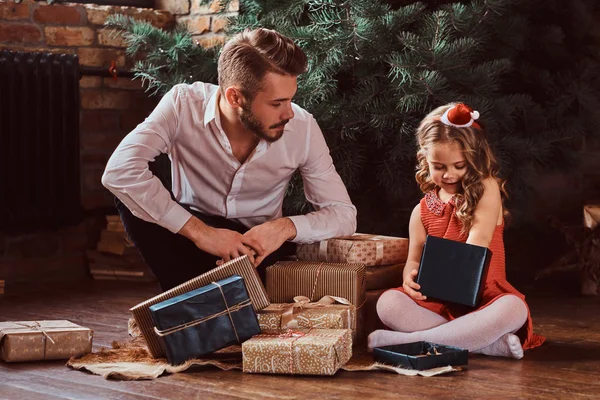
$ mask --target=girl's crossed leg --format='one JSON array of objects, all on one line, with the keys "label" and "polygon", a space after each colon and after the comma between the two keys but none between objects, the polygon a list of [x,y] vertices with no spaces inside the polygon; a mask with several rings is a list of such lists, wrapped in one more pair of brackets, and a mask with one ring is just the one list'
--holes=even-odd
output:
[{"label": "girl's crossed leg", "polygon": [[523,351],[519,338],[513,334],[524,325],[527,319],[528,311],[524,302],[515,295],[504,295],[485,308],[465,315],[449,322],[441,316],[418,305],[407,295],[399,291],[391,290],[383,294],[379,300],[377,306],[378,314],[384,324],[395,331],[379,330],[369,335],[369,348],[420,341],[425,341],[465,348],[471,352],[489,355],[510,357],[519,359],[523,357]]}]

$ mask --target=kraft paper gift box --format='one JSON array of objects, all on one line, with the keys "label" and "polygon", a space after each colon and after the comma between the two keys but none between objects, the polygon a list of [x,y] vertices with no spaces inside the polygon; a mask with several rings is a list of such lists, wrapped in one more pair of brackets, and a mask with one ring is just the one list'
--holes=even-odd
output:
[{"label": "kraft paper gift box", "polygon": [[270,304],[266,291],[254,266],[249,260],[247,256],[242,256],[226,263],[208,272],[137,305],[130,309],[136,321],[153,357],[157,358],[166,356],[163,348],[160,344],[159,337],[155,332],[150,310],[151,306],[172,298],[186,293],[192,290],[200,288],[220,279],[224,279],[236,274],[243,277],[253,307],[255,311],[261,310]]},{"label": "kraft paper gift box", "polygon": [[28,321],[0,322],[0,359],[7,362],[32,361],[66,359],[83,355],[91,352],[93,333],[90,329],[78,325],[66,320],[43,320],[41,321]]},{"label": "kraft paper gift box", "polygon": [[266,268],[266,287],[272,303],[292,303],[296,296],[306,296],[312,301],[316,301],[325,296],[334,296],[346,299],[358,308],[364,303],[366,282],[365,277],[366,270],[364,264],[356,263],[332,263],[297,261],[280,261]]},{"label": "kraft paper gift box", "polygon": [[271,304],[271,305],[257,313],[260,329],[267,332],[275,330],[288,329],[351,329],[353,334],[353,340],[355,339],[356,331],[356,307],[347,300],[342,298],[330,296],[325,296],[317,302],[310,302],[307,297],[297,296],[292,303]]},{"label": "kraft paper gift box", "polygon": [[267,291],[273,303],[292,303],[295,296],[306,296],[312,301],[317,301],[325,296],[334,296],[346,299],[357,308],[356,338],[359,342],[363,337],[362,329],[363,313],[361,309],[365,302],[366,274],[366,267],[359,263],[333,263],[298,261],[280,261],[266,268],[266,279]]},{"label": "kraft paper gift box", "polygon": [[455,241],[432,236],[427,236],[423,250],[416,282],[421,286],[420,292],[424,295],[433,299],[474,307],[479,305],[492,253],[488,248]]},{"label": "kraft paper gift box", "polygon": [[256,315],[246,289],[243,278],[237,275],[224,279],[149,307],[155,326],[155,331],[160,337],[169,362],[173,365],[181,364],[188,360],[206,355],[233,344],[238,344],[261,332]]},{"label": "kraft paper gift box", "polygon": [[243,372],[250,373],[290,374],[307,375],[333,375],[344,365],[349,361],[352,355],[352,334],[350,329],[313,329],[309,330],[292,330],[261,334],[253,337],[242,344],[243,366]]},{"label": "kraft paper gift box", "polygon": [[405,238],[401,238],[385,236],[364,234],[357,233],[351,236],[333,238],[310,244],[301,244],[297,246],[296,254],[299,260],[347,263],[361,263],[367,266],[396,264],[406,262],[408,254],[408,248],[409,240]]}]

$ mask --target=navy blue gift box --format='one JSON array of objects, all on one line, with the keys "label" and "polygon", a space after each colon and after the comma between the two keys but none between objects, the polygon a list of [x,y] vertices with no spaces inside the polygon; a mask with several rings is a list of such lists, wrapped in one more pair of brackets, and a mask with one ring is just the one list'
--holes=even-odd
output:
[{"label": "navy blue gift box", "polygon": [[429,298],[460,304],[471,307],[477,307],[480,303],[491,258],[492,252],[487,248],[455,241],[432,236],[427,236],[424,246],[416,281],[421,287],[420,292]]},{"label": "navy blue gift box", "polygon": [[464,365],[468,364],[468,350],[456,347],[436,344],[424,341],[396,345],[377,347],[373,349],[373,354],[375,361],[388,365],[399,366],[417,370],[424,370],[451,365]]},{"label": "navy blue gift box", "polygon": [[258,321],[242,277],[238,275],[234,275],[228,278],[218,281],[154,305],[149,308],[155,326],[155,330],[164,348],[168,361],[173,365],[178,365],[188,360],[200,357],[231,345],[240,343],[261,332]]}]

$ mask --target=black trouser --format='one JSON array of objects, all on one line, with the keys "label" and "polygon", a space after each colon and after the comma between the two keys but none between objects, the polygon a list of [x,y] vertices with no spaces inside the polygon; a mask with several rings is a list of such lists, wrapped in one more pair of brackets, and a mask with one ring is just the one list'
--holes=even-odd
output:
[{"label": "black trouser", "polygon": [[[134,216],[126,206],[119,200],[115,199],[116,206],[126,231],[145,261],[154,273],[158,280],[163,291],[170,289],[216,267],[216,263],[219,258],[201,250],[190,240],[179,234],[175,234],[156,224],[145,221]],[[246,232],[248,228],[234,221],[229,220],[223,217],[205,215],[185,207],[189,211],[209,226],[233,230],[242,233]],[[265,267],[270,265],[294,253],[294,243],[286,242],[281,248],[267,257],[261,264],[258,269],[259,274],[264,281]]]}]

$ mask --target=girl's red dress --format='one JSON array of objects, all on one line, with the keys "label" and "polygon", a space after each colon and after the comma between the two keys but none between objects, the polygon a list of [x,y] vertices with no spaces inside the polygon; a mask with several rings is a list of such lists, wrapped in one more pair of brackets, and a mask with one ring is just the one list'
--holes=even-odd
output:
[{"label": "girl's red dress", "polygon": [[[466,242],[468,235],[461,232],[462,224],[455,214],[456,203],[454,196],[446,203],[441,201],[434,189],[426,194],[420,203],[420,214],[422,222],[428,235],[462,242]],[[477,310],[483,309],[502,296],[510,294],[517,296],[525,302],[525,296],[518,291],[506,280],[505,263],[505,254],[503,238],[504,223],[496,226],[489,248],[493,252],[483,292],[481,305]],[[449,320],[455,319],[475,310],[465,306],[428,299],[423,301],[412,299],[419,305],[440,315]],[[532,320],[528,307],[528,317],[526,322],[516,334],[520,339],[524,350],[539,346],[544,342],[545,338],[533,332]],[[396,290],[404,291],[401,287]]]}]

